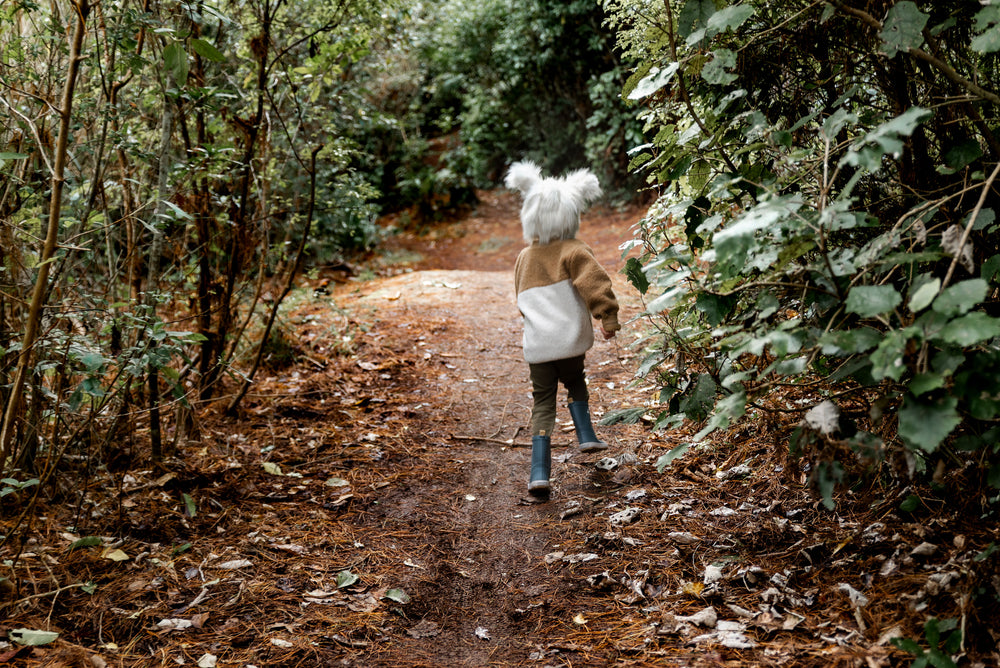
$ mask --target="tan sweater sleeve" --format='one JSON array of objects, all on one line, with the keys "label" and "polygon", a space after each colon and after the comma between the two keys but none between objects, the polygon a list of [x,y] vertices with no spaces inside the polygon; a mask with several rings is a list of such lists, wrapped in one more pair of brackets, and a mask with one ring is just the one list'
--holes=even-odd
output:
[{"label": "tan sweater sleeve", "polygon": [[568,259],[573,284],[583,299],[593,317],[600,320],[604,329],[609,332],[618,331],[621,327],[618,321],[619,304],[614,293],[610,277],[594,256],[589,247],[582,245],[577,247]]}]

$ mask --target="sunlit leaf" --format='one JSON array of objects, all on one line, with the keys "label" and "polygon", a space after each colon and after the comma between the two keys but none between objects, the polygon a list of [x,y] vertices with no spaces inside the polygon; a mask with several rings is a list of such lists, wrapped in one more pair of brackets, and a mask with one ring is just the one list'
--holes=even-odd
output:
[{"label": "sunlit leaf", "polygon": [[669,84],[673,77],[679,69],[680,63],[674,62],[669,64],[664,68],[651,73],[642,79],[628,96],[628,99],[635,100],[640,100],[651,95]]}]

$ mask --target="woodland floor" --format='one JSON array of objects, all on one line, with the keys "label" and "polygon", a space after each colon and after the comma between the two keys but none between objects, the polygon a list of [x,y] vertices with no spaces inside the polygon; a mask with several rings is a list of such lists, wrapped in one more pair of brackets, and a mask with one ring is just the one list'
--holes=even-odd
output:
[{"label": "woodland floor", "polygon": [[[0,637],[21,628],[58,631],[59,640],[37,647],[0,643],[0,665],[47,666],[677,666],[901,666],[914,659],[888,641],[902,635],[930,648],[922,625],[931,614],[953,619],[968,631],[963,665],[997,665],[997,612],[979,603],[1000,591],[990,546],[998,540],[996,519],[967,511],[977,502],[915,488],[882,490],[876,481],[840,495],[836,512],[824,510],[786,458],[788,436],[801,414],[756,419],[685,454],[658,474],[655,461],[700,427],[653,433],[647,423],[597,427],[611,449],[600,455],[578,455],[568,427],[554,439],[553,494],[542,504],[527,497],[530,393],[510,270],[521,244],[516,200],[505,194],[481,192],[482,202],[467,219],[393,237],[385,253],[351,277],[322,273],[292,297],[282,327],[295,361],[264,373],[238,419],[227,419],[211,406],[200,410],[196,434],[161,471],[133,465],[127,470],[93,472],[81,500],[79,485],[44,506],[18,556],[8,551]],[[652,401],[652,386],[633,383],[638,354],[629,347],[643,329],[640,320],[587,355],[594,415]],[[623,266],[619,249],[642,211],[595,210],[586,216],[580,233],[612,273]],[[626,321],[641,309],[634,294],[615,272]],[[912,512],[899,511],[900,502],[918,491],[922,503]],[[97,546],[69,548],[84,536],[103,537]],[[617,460],[610,472],[594,467],[604,454]],[[2,518],[9,523],[18,509],[6,498]],[[559,420],[571,424],[564,405]]]}]

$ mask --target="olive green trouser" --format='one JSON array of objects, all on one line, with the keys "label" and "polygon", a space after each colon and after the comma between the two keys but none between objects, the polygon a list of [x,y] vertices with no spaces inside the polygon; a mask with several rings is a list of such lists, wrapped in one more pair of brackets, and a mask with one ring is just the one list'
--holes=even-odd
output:
[{"label": "olive green trouser", "polygon": [[533,388],[533,398],[534,402],[531,417],[532,436],[551,435],[554,428],[556,414],[558,385],[561,382],[567,390],[571,402],[581,401],[586,403],[589,399],[584,368],[584,354],[576,357],[533,364],[529,364],[530,377]]}]

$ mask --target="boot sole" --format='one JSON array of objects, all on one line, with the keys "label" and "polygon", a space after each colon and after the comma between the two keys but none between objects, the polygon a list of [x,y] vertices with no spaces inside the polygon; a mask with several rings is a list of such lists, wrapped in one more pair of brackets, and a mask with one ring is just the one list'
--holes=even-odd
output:
[{"label": "boot sole", "polygon": [[581,444],[580,443],[579,450],[582,453],[588,453],[599,452],[608,449],[608,445],[602,442],[594,442]]},{"label": "boot sole", "polygon": [[550,493],[550,481],[531,481],[528,486],[528,492],[533,496],[548,496]]}]

